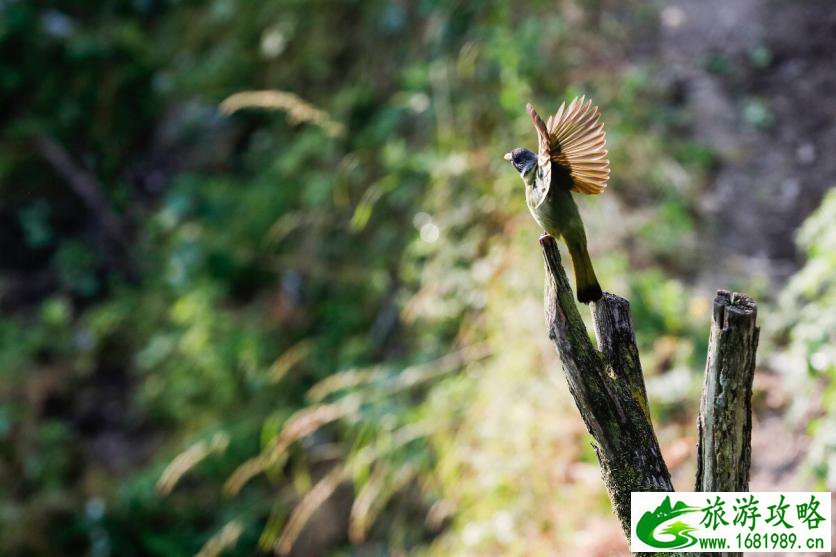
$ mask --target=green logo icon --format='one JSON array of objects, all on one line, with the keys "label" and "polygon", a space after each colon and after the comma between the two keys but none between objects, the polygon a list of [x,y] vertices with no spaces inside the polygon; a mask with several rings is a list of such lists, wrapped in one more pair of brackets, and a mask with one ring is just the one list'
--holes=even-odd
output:
[{"label": "green logo icon", "polygon": [[668,525],[657,534],[662,535],[673,536],[673,539],[663,541],[656,538],[657,529],[679,516],[703,510],[698,507],[691,507],[680,501],[672,506],[669,495],[662,502],[653,512],[645,512],[636,525],[636,535],[641,541],[650,546],[662,549],[681,549],[689,547],[697,543],[697,538],[690,534],[697,528],[679,520]]}]

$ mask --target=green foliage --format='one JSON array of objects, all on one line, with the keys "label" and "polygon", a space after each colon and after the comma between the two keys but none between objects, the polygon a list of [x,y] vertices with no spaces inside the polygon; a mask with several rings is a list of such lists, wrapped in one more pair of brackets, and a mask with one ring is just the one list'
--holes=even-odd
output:
[{"label": "green foliage", "polygon": [[808,412],[823,409],[822,413],[808,424],[813,443],[809,460],[813,472],[823,488],[832,489],[836,482],[836,440],[833,435],[836,427],[832,410],[836,405],[836,278],[836,191],[831,191],[814,214],[810,216],[799,231],[797,241],[807,257],[805,265],[791,280],[782,294],[781,302],[782,328],[789,335],[785,355],[792,365],[786,366],[790,379],[801,391],[797,405],[804,405],[798,412]]}]

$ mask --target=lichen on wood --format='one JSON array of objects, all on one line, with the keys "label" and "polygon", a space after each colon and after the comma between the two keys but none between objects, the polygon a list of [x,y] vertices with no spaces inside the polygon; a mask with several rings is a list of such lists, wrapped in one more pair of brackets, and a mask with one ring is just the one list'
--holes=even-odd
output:
[{"label": "lichen on wood", "polygon": [[[614,510],[629,542],[630,534],[630,493],[636,491],[673,491],[673,486],[652,425],[645,385],[627,300],[606,292],[591,308],[597,348],[593,345],[579,312],[563,268],[556,241],[547,235],[540,238],[545,264],[545,312],[548,331],[560,357],[568,387],[588,431],[592,435],[604,482]],[[751,452],[751,391],[758,337],[755,302],[743,295],[719,291],[715,303],[699,426],[697,491],[743,491],[747,489]]]},{"label": "lichen on wood", "polygon": [[568,386],[588,430],[593,437],[603,479],[615,512],[628,539],[630,535],[630,494],[634,491],[673,491],[670,475],[664,461],[651,423],[643,377],[629,313],[629,303],[620,297],[607,293],[593,305],[593,316],[598,348],[594,346],[576,306],[573,294],[563,269],[555,240],[548,235],[541,238],[546,270],[545,306],[548,331],[560,356]]},{"label": "lichen on wood", "polygon": [[751,399],[759,332],[756,322],[757,307],[753,300],[742,294],[719,290],[715,298],[698,427],[699,436],[696,491],[747,491],[751,456]]}]

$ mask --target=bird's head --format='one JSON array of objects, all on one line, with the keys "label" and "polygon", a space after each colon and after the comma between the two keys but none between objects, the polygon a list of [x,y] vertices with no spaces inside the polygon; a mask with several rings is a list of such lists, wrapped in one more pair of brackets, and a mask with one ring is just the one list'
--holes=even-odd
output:
[{"label": "bird's head", "polygon": [[524,148],[516,148],[504,155],[504,159],[510,162],[519,173],[524,182],[528,185],[534,184],[533,183],[537,166],[537,156],[532,152]]}]

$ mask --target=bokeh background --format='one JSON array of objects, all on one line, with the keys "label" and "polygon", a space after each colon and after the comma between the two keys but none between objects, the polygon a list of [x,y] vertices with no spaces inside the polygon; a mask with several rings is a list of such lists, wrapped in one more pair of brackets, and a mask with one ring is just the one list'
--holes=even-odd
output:
[{"label": "bokeh background", "polygon": [[695,465],[695,428],[713,293],[718,288],[742,290],[758,300],[762,329],[754,396],[752,489],[836,489],[836,121],[836,13],[830,0],[705,0],[701,1],[569,0],[541,2],[146,0],[1,0],[0,10],[0,554],[13,556],[347,555],[624,555],[627,549],[604,493],[589,438],[571,401],[542,321],[542,259],[519,179],[501,156],[510,148],[536,141],[523,105],[532,100],[543,114],[581,93],[601,105],[614,175],[604,196],[578,199],[603,288],[630,298],[657,432],[677,489],[692,489]]}]

